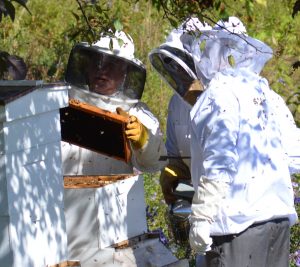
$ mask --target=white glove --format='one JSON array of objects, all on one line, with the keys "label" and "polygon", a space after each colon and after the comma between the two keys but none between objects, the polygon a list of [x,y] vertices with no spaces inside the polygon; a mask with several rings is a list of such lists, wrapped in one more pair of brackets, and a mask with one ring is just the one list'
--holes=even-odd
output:
[{"label": "white glove", "polygon": [[208,221],[202,220],[196,220],[193,222],[191,222],[189,236],[189,240],[191,248],[197,253],[201,255],[205,255],[206,251],[207,251],[211,250],[212,240],[210,236],[210,224]]},{"label": "white glove", "polygon": [[211,250],[212,240],[210,237],[210,225],[214,222],[214,218],[218,213],[219,209],[223,203],[225,198],[228,193],[229,186],[226,182],[211,180],[204,176],[201,176],[199,181],[198,190],[195,191],[191,208],[192,211],[190,219],[190,231],[189,235],[190,243],[191,247],[195,252],[203,255],[206,251]]}]

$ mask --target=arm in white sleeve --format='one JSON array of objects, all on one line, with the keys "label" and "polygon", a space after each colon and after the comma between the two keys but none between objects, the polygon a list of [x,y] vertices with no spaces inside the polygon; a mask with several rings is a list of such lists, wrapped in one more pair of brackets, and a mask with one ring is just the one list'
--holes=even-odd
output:
[{"label": "arm in white sleeve", "polygon": [[[237,99],[231,91],[226,91],[226,95],[223,95],[222,91],[218,90],[208,90],[198,101],[192,111],[192,130],[199,146],[197,148],[191,147],[192,151],[192,157],[197,153],[202,153],[202,159],[203,173],[198,179],[192,204],[192,213],[190,219],[191,226],[190,231],[190,245],[197,253],[204,253],[209,250],[212,243],[210,236],[210,224],[214,222],[215,217],[228,193],[229,185],[232,180],[232,175],[236,170],[236,164],[238,160],[236,145],[239,127],[239,122],[238,118],[239,106]],[[199,168],[196,165],[192,168]],[[198,151],[200,146],[202,151]],[[202,173],[196,171],[192,173]]]},{"label": "arm in white sleeve", "polygon": [[138,103],[135,107],[130,109],[129,114],[137,117],[143,125],[147,128],[148,132],[148,140],[142,148],[138,149],[132,149],[132,163],[134,167],[141,171],[146,172],[155,172],[160,170],[167,165],[168,161],[166,160],[160,160],[160,157],[167,155],[162,133],[160,129],[159,122],[144,103]]},{"label": "arm in white sleeve", "polygon": [[[191,124],[194,137],[194,142],[197,142],[197,147],[192,144],[191,147],[192,157],[199,158],[199,153],[201,153],[202,175],[206,176],[209,179],[223,180],[225,182],[231,182],[228,180],[231,175],[237,171],[237,164],[239,160],[239,157],[237,149],[237,142],[240,124],[239,117],[240,110],[239,106],[239,102],[233,92],[228,87],[224,88],[219,88],[224,85],[222,83],[214,85],[213,89],[205,91],[193,108],[191,112]],[[194,164],[197,169],[196,164]]]}]

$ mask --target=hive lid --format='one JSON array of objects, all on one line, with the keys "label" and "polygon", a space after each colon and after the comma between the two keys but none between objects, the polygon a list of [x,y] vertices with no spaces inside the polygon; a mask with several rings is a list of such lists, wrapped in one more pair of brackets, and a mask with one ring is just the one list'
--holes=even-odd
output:
[{"label": "hive lid", "polygon": [[92,151],[112,157],[129,163],[131,153],[128,141],[125,136],[125,127],[128,119],[120,115],[104,110],[100,108],[80,101],[76,99],[69,99],[69,106],[64,108],[60,109],[61,133],[62,140],[81,147],[88,149]]},{"label": "hive lid", "polygon": [[21,81],[0,81],[0,105],[4,105],[18,98],[31,92],[36,89],[36,87],[42,84],[42,81],[30,80],[23,80]]}]

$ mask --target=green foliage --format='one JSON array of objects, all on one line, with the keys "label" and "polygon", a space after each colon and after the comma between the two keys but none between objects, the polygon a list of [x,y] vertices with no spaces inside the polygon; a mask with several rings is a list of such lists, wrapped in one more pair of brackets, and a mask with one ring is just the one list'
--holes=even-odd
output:
[{"label": "green foliage", "polygon": [[163,13],[164,17],[168,20],[172,27],[177,27],[179,23],[180,23],[188,17],[192,15],[197,15],[201,21],[208,12],[212,10],[215,2],[220,2],[216,1],[208,0],[199,1],[191,0],[193,1],[175,0],[177,1],[171,0],[165,0],[161,1],[157,0],[151,0],[152,4],[160,11]]},{"label": "green foliage", "polygon": [[[26,65],[23,60],[23,59],[19,57],[16,55],[11,55],[6,51],[0,51],[0,78],[3,79],[18,79],[16,78],[22,79],[26,76],[27,68],[26,70]],[[27,0],[16,0],[12,1],[8,0],[0,0],[0,24],[1,22],[3,17],[7,17],[12,21],[14,21],[15,17],[15,7],[12,2],[14,2],[26,9],[30,14],[30,12],[26,5]],[[21,61],[21,65],[19,64]],[[14,64],[17,63],[17,65]]]},{"label": "green foliage", "polygon": [[76,3],[72,0],[62,1],[59,6],[56,1],[48,1],[45,6],[45,1],[37,0],[28,2],[28,7],[31,11],[31,15],[22,8],[16,8],[17,14],[14,22],[6,20],[2,21],[1,26],[1,33],[2,37],[0,43],[2,49],[7,51],[12,54],[17,54],[25,60],[29,70],[27,76],[28,79],[42,79],[46,81],[56,81],[62,79],[68,55],[73,44],[70,42],[65,33],[66,26],[72,23],[71,14],[71,10],[76,8]]},{"label": "green foliage", "polygon": [[71,25],[67,31],[68,35],[71,40],[79,42],[83,40],[92,43],[99,39],[100,34],[104,32],[111,35],[110,29],[114,31],[118,28],[122,28],[122,25],[119,20],[116,19],[116,14],[112,11],[110,7],[110,3],[106,1],[96,1],[94,4],[88,1],[76,0],[78,7],[75,11],[72,12],[75,20],[75,25]]}]

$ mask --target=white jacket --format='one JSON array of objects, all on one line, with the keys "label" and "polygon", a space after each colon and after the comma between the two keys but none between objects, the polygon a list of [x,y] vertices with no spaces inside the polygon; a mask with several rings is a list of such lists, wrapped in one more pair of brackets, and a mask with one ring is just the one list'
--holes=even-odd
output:
[{"label": "white jacket", "polygon": [[167,126],[166,133],[167,137],[166,142],[166,148],[169,156],[174,157],[183,157],[183,161],[190,169],[190,161],[191,163],[190,156],[191,156],[190,151],[190,113],[191,107],[188,106],[180,96],[175,93],[171,98],[169,104],[168,111]]},{"label": "white jacket", "polygon": [[275,218],[288,217],[292,226],[297,220],[297,214],[294,207],[294,196],[291,182],[290,173],[299,172],[300,168],[300,131],[296,126],[291,114],[281,97],[270,89],[267,81],[251,72],[239,74],[230,71],[217,74],[191,110],[191,131],[192,179],[195,190],[197,190],[200,178],[205,177],[212,180],[229,183],[229,191],[225,199],[219,205],[219,210],[211,226],[210,235],[222,235],[239,233],[254,223],[265,221]]}]

